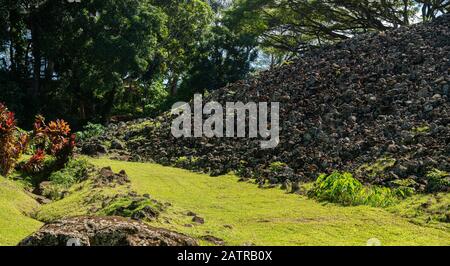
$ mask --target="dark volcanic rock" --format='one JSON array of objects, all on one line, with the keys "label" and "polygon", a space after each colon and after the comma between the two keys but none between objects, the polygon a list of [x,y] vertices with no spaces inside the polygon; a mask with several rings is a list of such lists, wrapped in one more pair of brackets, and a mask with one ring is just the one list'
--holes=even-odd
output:
[{"label": "dark volcanic rock", "polygon": [[124,185],[128,183],[130,183],[130,181],[125,171],[123,170],[118,173],[117,174],[112,171],[111,167],[103,167],[94,178],[94,184],[96,187],[107,186],[113,186],[116,184],[120,185]]},{"label": "dark volcanic rock", "polygon": [[221,239],[214,236],[208,235],[204,236],[202,236],[201,239],[211,243],[218,246],[222,246],[225,245],[225,241]]},{"label": "dark volcanic rock", "polygon": [[200,224],[204,224],[205,222],[204,218],[198,216],[194,216],[192,219],[193,222]]},{"label": "dark volcanic rock", "polygon": [[23,240],[19,244],[19,246],[66,246],[71,244],[85,246],[193,246],[197,245],[196,241],[190,237],[163,229],[155,228],[147,225],[143,223],[119,217],[79,217],[61,220],[43,226],[39,231]]},{"label": "dark volcanic rock", "polygon": [[107,153],[107,148],[103,145],[99,143],[96,141],[92,141],[84,143],[83,143],[81,147],[81,152],[84,154],[92,156],[96,156]]},{"label": "dark volcanic rock", "polygon": [[[329,173],[336,170],[356,172],[358,178],[371,183],[386,184],[395,179],[404,179],[415,176],[416,181],[424,185],[426,172],[434,168],[450,172],[450,113],[449,96],[450,74],[450,15],[444,15],[429,23],[400,28],[389,32],[362,35],[335,45],[318,48],[305,53],[302,57],[279,68],[261,73],[255,78],[231,84],[204,97],[204,103],[214,100],[224,105],[228,102],[280,102],[280,144],[274,149],[261,150],[259,139],[237,138],[174,138],[171,134],[172,117],[168,115],[152,120],[142,120],[110,125],[103,138],[112,140],[117,139],[126,143],[125,148],[136,161],[154,161],[166,165],[172,165],[184,158],[181,166],[193,170],[201,170],[216,175],[236,171],[244,177],[260,177],[271,183],[315,179],[319,173]],[[392,158],[395,164],[383,168],[384,173],[373,178],[363,171],[357,171],[362,165],[373,165],[381,158]],[[283,162],[292,170],[280,176],[270,175],[267,170],[272,162]],[[139,128],[130,132],[129,128]],[[134,125],[147,125],[140,128]]]}]

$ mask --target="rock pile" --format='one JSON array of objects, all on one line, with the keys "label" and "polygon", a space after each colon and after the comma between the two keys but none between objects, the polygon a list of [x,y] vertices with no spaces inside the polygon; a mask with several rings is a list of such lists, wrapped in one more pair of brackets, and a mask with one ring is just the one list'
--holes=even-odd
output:
[{"label": "rock pile", "polygon": [[43,226],[39,231],[23,240],[19,244],[19,246],[65,246],[69,245],[84,246],[196,246],[197,242],[193,239],[184,235],[166,230],[152,227],[140,222],[119,217],[76,217],[78,218],[63,219]]},{"label": "rock pile", "polygon": [[112,167],[105,167],[101,169],[100,169],[97,175],[93,178],[94,182],[94,187],[99,187],[110,186],[114,187],[116,185],[124,185],[130,183],[130,181],[125,171],[123,170],[118,173],[114,173],[111,168]]},{"label": "rock pile", "polygon": [[[387,185],[396,180],[410,179],[422,185],[426,184],[426,172],[434,168],[449,172],[450,168],[450,15],[442,16],[430,23],[416,25],[387,32],[366,34],[338,44],[309,51],[300,58],[277,69],[262,73],[257,77],[230,85],[211,94],[203,101],[234,102],[280,102],[280,121],[281,127],[280,144],[276,149],[260,150],[260,140],[244,138],[173,138],[170,131],[172,118],[167,115],[154,120],[142,120],[110,125],[107,133],[96,142],[90,139],[89,145],[97,147],[103,141],[117,140],[125,145],[131,160],[154,161],[165,164],[175,164],[181,157],[191,169],[202,170],[217,175],[232,171],[237,171],[248,177],[266,177],[272,163],[281,162],[286,164],[282,174],[269,179],[272,184],[292,180],[312,180],[320,173],[327,173],[337,170],[357,173],[357,177],[366,182]],[[382,168],[383,175],[368,175],[364,169]],[[387,160],[393,163],[378,168],[378,160]],[[140,129],[139,124],[147,125]]]}]

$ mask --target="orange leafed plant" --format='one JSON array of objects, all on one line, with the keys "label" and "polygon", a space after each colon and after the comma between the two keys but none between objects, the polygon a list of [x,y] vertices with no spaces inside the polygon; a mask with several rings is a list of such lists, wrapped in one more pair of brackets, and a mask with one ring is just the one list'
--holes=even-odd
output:
[{"label": "orange leafed plant", "polygon": [[20,133],[16,125],[16,121],[13,112],[10,112],[4,104],[0,104],[0,173],[5,176],[7,176],[15,166],[18,160],[22,154],[27,148],[29,140],[28,135],[24,133]]},{"label": "orange leafed plant", "polygon": [[54,156],[62,163],[60,164],[67,162],[69,158],[73,153],[73,150],[75,146],[75,135],[70,134],[71,130],[70,126],[66,121],[62,120],[51,121],[46,125],[44,117],[40,116],[37,116],[34,125],[34,142],[38,148],[46,151],[46,153]]},{"label": "orange leafed plant", "polygon": [[[56,157],[58,166],[63,166],[69,159],[73,155],[73,151],[75,146],[75,135],[71,135],[71,130],[69,124],[63,120],[52,121],[46,126],[44,116],[37,116],[34,125],[33,136],[32,140],[37,149],[35,153],[28,162],[22,165],[22,170],[32,173],[40,172],[43,168],[46,154],[52,155]],[[28,147],[29,141],[29,134],[21,133],[17,127],[17,123],[13,112],[9,111],[5,105],[0,103],[0,174],[7,176],[16,165],[18,160]]]},{"label": "orange leafed plant", "polygon": [[44,166],[45,156],[45,152],[42,150],[38,149],[34,155],[29,159],[27,163],[24,164],[21,169],[22,170],[27,173],[30,174],[34,174],[38,173],[43,170]]}]

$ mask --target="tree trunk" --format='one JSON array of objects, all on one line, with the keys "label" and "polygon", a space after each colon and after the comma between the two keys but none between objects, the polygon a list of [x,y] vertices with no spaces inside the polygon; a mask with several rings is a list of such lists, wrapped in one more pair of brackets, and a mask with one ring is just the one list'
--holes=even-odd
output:
[{"label": "tree trunk", "polygon": [[33,77],[32,84],[29,88],[28,95],[33,111],[37,111],[39,106],[40,92],[41,71],[42,63],[42,58],[40,49],[39,44],[39,30],[35,20],[31,14],[30,20],[31,40],[32,44],[33,64]]},{"label": "tree trunk", "polygon": [[171,81],[169,83],[169,90],[170,96],[176,96],[177,92],[178,80],[179,78],[177,74],[174,74],[172,77]]},{"label": "tree trunk", "polygon": [[45,73],[45,77],[46,81],[50,82],[51,81],[53,76],[55,63],[54,62],[52,59],[48,59],[47,65]]},{"label": "tree trunk", "polygon": [[105,97],[106,102],[105,103],[103,107],[102,114],[103,114],[102,118],[103,122],[107,123],[110,120],[113,107],[114,107],[115,98],[117,93],[117,88],[113,88],[110,92],[109,91]]},{"label": "tree trunk", "polygon": [[79,109],[80,114],[80,118],[83,122],[86,121],[86,107],[85,103],[83,99],[81,99],[80,102],[80,111]]}]

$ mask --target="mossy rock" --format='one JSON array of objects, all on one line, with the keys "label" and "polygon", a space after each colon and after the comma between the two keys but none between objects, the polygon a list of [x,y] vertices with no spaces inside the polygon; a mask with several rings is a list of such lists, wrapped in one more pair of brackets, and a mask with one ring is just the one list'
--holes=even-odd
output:
[{"label": "mossy rock", "polygon": [[111,216],[119,216],[124,217],[131,218],[135,220],[153,220],[157,218],[164,209],[164,205],[155,200],[143,197],[135,198],[122,197],[114,200],[107,206],[100,211],[100,214]]}]

